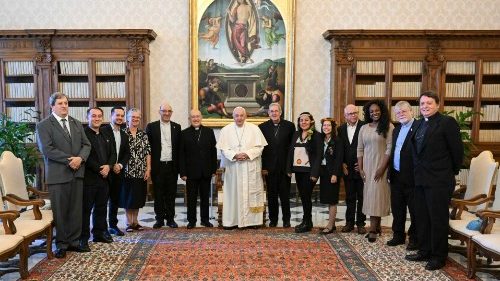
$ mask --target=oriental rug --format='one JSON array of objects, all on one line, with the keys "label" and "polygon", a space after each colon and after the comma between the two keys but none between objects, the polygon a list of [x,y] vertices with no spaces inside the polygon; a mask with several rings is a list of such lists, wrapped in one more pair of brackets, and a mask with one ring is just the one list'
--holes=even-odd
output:
[{"label": "oriental rug", "polygon": [[390,236],[387,232],[374,243],[370,243],[361,235],[354,233],[335,233],[324,236],[318,234],[318,230],[305,234],[295,234],[291,228],[287,229],[275,228],[235,230],[230,231],[214,228],[198,228],[191,230],[181,228],[177,229],[148,230],[127,234],[123,237],[118,237],[112,244],[91,243],[92,252],[88,253],[69,253],[65,259],[44,259],[31,270],[29,280],[189,280],[429,280],[467,280],[465,269],[460,265],[450,260],[442,270],[431,272],[424,270],[424,263],[416,263],[403,260],[406,253],[404,246],[389,247],[384,244]]}]

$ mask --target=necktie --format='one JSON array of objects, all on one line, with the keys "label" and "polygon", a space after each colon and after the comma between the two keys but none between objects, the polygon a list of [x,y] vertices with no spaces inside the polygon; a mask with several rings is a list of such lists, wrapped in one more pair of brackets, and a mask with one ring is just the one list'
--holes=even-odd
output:
[{"label": "necktie", "polygon": [[71,137],[70,133],[66,124],[67,120],[63,118],[64,119],[61,119],[63,129],[68,136],[69,137]]}]

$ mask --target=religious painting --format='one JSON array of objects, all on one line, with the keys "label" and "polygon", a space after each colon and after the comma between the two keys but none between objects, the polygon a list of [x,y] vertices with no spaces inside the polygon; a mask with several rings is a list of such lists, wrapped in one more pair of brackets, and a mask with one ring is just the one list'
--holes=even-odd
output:
[{"label": "religious painting", "polygon": [[271,103],[278,103],[282,106],[285,118],[291,118],[293,96],[293,72],[294,8],[296,0],[190,0],[191,68],[191,108],[197,108],[202,112],[204,125],[212,127],[221,127],[231,122],[233,109],[239,106],[246,108],[249,122],[260,123],[268,119],[268,108]]}]

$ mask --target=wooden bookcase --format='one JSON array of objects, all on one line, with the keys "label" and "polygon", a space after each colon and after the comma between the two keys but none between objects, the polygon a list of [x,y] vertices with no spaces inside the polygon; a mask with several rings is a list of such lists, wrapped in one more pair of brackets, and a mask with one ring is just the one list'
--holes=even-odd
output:
[{"label": "wooden bookcase", "polygon": [[421,91],[432,90],[437,92],[441,100],[441,110],[452,111],[461,111],[472,110],[484,114],[472,116],[470,131],[475,147],[473,156],[484,150],[492,150],[496,159],[500,159],[500,31],[490,30],[451,31],[439,30],[327,30],[322,36],[332,44],[331,55],[331,72],[332,114],[336,120],[343,120],[343,109],[346,104],[352,103],[361,107],[366,101],[376,98],[384,99],[390,107],[400,100],[409,101],[414,108],[414,112],[419,112],[417,99]]}]

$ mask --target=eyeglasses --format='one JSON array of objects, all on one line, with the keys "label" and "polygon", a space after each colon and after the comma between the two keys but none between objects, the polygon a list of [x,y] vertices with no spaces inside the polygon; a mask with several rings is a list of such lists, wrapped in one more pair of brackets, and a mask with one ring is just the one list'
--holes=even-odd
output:
[{"label": "eyeglasses", "polygon": [[359,112],[348,112],[350,113],[346,113],[346,115],[351,116],[357,115]]},{"label": "eyeglasses", "polygon": [[161,113],[173,113],[173,111],[171,110],[160,110]]}]

